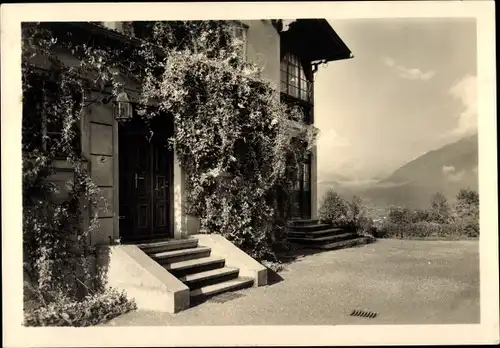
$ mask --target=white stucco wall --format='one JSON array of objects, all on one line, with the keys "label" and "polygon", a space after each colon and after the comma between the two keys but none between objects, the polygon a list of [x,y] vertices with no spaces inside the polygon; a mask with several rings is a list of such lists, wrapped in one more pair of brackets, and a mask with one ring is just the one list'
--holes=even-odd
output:
[{"label": "white stucco wall", "polygon": [[247,44],[246,49],[247,55],[247,59],[262,67],[263,69],[263,74],[266,78],[275,83],[277,87],[279,87],[280,79],[280,38],[279,34],[272,24],[270,20],[243,20],[242,23],[248,26],[247,33]]}]

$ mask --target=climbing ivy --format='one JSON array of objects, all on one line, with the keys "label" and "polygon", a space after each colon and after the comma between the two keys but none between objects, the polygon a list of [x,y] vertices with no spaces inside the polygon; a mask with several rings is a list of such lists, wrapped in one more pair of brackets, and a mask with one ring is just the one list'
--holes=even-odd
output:
[{"label": "climbing ivy", "polygon": [[[23,80],[23,191],[25,268],[46,298],[58,293],[75,296],[92,280],[92,249],[89,244],[89,237],[98,227],[97,208],[102,198],[88,171],[88,159],[83,157],[79,148],[78,129],[81,116],[87,106],[101,101],[91,98],[91,91],[116,96],[122,91],[126,80],[137,85],[138,95],[135,101],[140,115],[148,122],[155,117],[172,117],[176,130],[169,142],[174,148],[186,175],[187,210],[200,218],[203,233],[221,233],[258,259],[272,254],[272,246],[285,226],[289,193],[296,178],[297,168],[305,159],[308,147],[314,143],[316,128],[300,123],[303,118],[299,110],[280,103],[277,88],[264,78],[260,69],[241,56],[240,43],[232,38],[231,23],[223,21],[178,22],[125,22],[126,34],[100,35],[107,30],[92,24],[32,23],[23,25],[22,73]],[[74,175],[67,197],[61,201],[51,180],[57,159],[62,159],[71,165]],[[77,35],[75,31],[89,29],[97,33],[89,36]],[[57,126],[58,132],[47,132],[51,125]],[[85,218],[90,210],[90,222],[86,223]],[[65,54],[77,59],[66,59]],[[80,284],[74,288],[67,284]]]}]

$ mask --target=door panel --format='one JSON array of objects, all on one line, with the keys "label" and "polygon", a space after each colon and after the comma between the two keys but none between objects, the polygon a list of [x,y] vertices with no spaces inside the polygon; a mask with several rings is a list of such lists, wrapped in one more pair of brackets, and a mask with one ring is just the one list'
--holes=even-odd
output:
[{"label": "door panel", "polygon": [[170,212],[170,192],[171,172],[172,166],[168,165],[171,161],[171,151],[163,144],[159,141],[153,143],[153,147],[152,152],[153,156],[152,177],[154,184],[152,192],[152,211],[153,215],[152,224],[153,234],[164,234],[166,229],[170,226],[171,217]]},{"label": "door panel", "polygon": [[135,155],[130,164],[130,176],[133,181],[132,190],[132,200],[135,201],[134,228],[134,235],[146,237],[151,234],[150,226],[151,212],[151,181],[149,175],[151,163],[150,145],[145,136],[138,135],[130,138],[130,142],[135,144]]},{"label": "door panel", "polygon": [[172,192],[170,188],[172,180],[172,159],[171,150],[164,143],[165,135],[158,134],[150,138],[134,121],[129,124],[120,125],[119,148],[119,160],[120,222],[120,235],[123,240],[133,240],[172,236],[172,214],[171,210]]}]

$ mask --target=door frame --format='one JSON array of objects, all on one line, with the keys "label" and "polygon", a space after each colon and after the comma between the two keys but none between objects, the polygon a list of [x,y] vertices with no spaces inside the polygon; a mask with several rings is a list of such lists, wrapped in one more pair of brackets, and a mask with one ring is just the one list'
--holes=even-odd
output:
[{"label": "door frame", "polygon": [[[167,209],[167,213],[168,223],[166,228],[169,233],[162,235],[155,235],[151,230],[151,235],[138,237],[133,236],[125,236],[120,230],[120,206],[123,198],[120,194],[120,158],[125,153],[121,153],[119,148],[120,138],[127,134],[135,133],[138,135],[143,135],[146,137],[148,134],[147,130],[134,129],[130,132],[126,132],[123,124],[115,120],[114,143],[116,151],[115,163],[114,178],[116,184],[115,195],[115,209],[116,213],[115,220],[115,236],[118,236],[122,243],[133,243],[142,240],[168,239],[172,239],[175,237],[174,206],[174,155],[173,150],[168,150],[172,153],[168,157],[168,161],[167,165],[169,169],[165,176],[168,184],[167,194],[169,198],[169,203]],[[152,224],[153,214],[151,214],[150,219]],[[161,115],[158,117],[165,117],[167,116]]]}]

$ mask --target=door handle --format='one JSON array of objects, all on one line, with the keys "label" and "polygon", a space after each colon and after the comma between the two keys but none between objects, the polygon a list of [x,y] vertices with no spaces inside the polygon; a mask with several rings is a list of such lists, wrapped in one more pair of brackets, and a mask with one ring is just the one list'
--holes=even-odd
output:
[{"label": "door handle", "polygon": [[137,173],[135,175],[135,187],[137,190],[138,186],[138,181],[139,179],[142,180],[145,178],[143,177],[139,177]]}]

